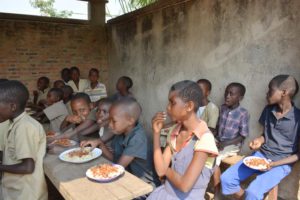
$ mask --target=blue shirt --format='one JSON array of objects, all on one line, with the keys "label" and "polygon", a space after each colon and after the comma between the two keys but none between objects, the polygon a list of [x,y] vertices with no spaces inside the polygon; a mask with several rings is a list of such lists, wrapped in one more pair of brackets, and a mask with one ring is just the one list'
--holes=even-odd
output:
[{"label": "blue shirt", "polygon": [[262,146],[260,150],[267,158],[273,160],[271,161],[276,161],[282,159],[298,152],[298,148],[300,129],[300,124],[299,126],[300,118],[300,110],[294,106],[290,110],[286,115],[279,119],[277,119],[275,114],[276,112],[277,106],[274,105],[270,106],[266,106],[263,111],[259,120],[260,124],[264,125],[264,134],[265,142]]}]

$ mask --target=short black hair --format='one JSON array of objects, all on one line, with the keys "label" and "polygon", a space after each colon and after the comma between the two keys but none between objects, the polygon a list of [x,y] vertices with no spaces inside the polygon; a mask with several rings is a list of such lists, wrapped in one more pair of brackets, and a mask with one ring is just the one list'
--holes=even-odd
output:
[{"label": "short black hair", "polygon": [[112,104],[112,107],[117,107],[121,106],[122,110],[123,111],[129,116],[135,119],[135,122],[137,122],[141,114],[142,110],[141,106],[140,105],[135,98],[131,97],[125,97],[121,99],[116,101]]},{"label": "short black hair", "polygon": [[127,89],[129,89],[133,86],[133,82],[131,78],[127,76],[123,76],[118,79],[121,80],[122,80],[124,84],[125,84]]},{"label": "short black hair", "polygon": [[89,71],[89,77],[93,71],[94,72],[97,73],[98,77],[99,75],[99,70],[95,68],[91,68]]},{"label": "short black hair", "polygon": [[29,98],[29,92],[25,85],[22,83],[18,81],[14,80],[7,80],[9,81],[2,82],[0,85],[1,85],[0,90],[0,102],[7,103],[13,103],[17,105],[18,112],[19,111],[23,111]]},{"label": "short black hair", "polygon": [[53,86],[54,88],[56,84],[60,83],[64,85],[65,87],[65,82],[62,80],[56,80],[55,82],[54,80]]},{"label": "short black hair", "polygon": [[196,82],[188,80],[184,80],[176,83],[171,86],[170,92],[176,91],[178,92],[178,96],[185,102],[192,101],[194,104],[195,105],[194,109],[195,113],[201,105],[202,107],[202,101],[203,95],[201,90],[199,86]]},{"label": "short black hair", "polygon": [[280,89],[283,89],[288,90],[290,97],[292,98],[298,93],[299,87],[297,80],[292,76],[288,75],[277,75],[270,81],[269,86],[274,86]]},{"label": "short black hair", "polygon": [[105,97],[106,98],[101,98],[98,102],[98,106],[101,102],[101,104],[113,104],[114,102],[111,98]]},{"label": "short black hair", "polygon": [[212,87],[212,85],[210,81],[206,79],[200,79],[197,81],[197,85],[198,84],[202,83],[205,84],[208,90],[211,91]]},{"label": "short black hair", "polygon": [[83,100],[88,104],[92,103],[91,102],[90,98],[86,93],[80,92],[81,93],[76,93],[72,98],[71,100],[72,102],[76,100],[82,99]]},{"label": "short black hair", "polygon": [[64,93],[69,93],[70,95],[71,96],[74,92],[72,87],[68,85],[65,85],[62,89]]},{"label": "short black hair", "polygon": [[48,93],[54,93],[52,94],[57,95],[55,96],[59,98],[59,100],[62,100],[64,95],[64,93],[62,89],[58,88],[51,88]]},{"label": "short black hair", "polygon": [[37,80],[45,81],[45,82],[48,86],[50,82],[50,79],[48,77],[44,76],[41,77]]},{"label": "short black hair", "polygon": [[68,68],[63,68],[61,71],[61,75],[64,75],[62,74],[66,72],[70,73],[70,69]]},{"label": "short black hair", "polygon": [[229,84],[228,84],[226,88],[235,87],[237,87],[239,90],[240,97],[241,95],[243,97],[244,96],[246,92],[246,87],[242,84],[237,82],[233,82]]},{"label": "short black hair", "polygon": [[77,71],[80,75],[80,71],[78,67],[74,66],[70,68],[70,73],[72,73],[73,71]]}]

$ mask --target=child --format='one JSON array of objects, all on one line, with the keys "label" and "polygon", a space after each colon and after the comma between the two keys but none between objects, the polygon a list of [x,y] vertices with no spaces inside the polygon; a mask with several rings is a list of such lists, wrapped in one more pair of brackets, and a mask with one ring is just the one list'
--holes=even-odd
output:
[{"label": "child", "polygon": [[197,83],[190,81],[181,81],[172,86],[169,93],[169,103],[167,107],[167,112],[171,119],[177,123],[169,138],[168,145],[162,154],[160,143],[160,132],[166,119],[166,112],[158,112],[152,120],[154,151],[154,163],[157,174],[161,177],[166,177],[166,182],[155,190],[153,192],[148,199],[152,200],[161,199],[204,199],[204,195],[211,176],[215,158],[218,153],[213,135],[210,131],[205,122],[197,117],[196,112],[201,105],[202,93]]},{"label": "child", "polygon": [[93,68],[89,70],[89,78],[90,82],[88,87],[84,90],[85,93],[89,95],[90,98],[93,103],[98,101],[102,98],[107,97],[106,88],[104,84],[99,82],[98,83],[99,76],[99,72],[97,69]]},{"label": "child", "polygon": [[111,146],[113,150],[113,153],[109,150],[101,139],[96,140],[84,141],[80,144],[83,146],[91,145],[93,148],[97,146],[101,148],[103,153],[106,158],[125,167],[129,172],[142,179],[148,183],[155,183],[154,175],[151,170],[151,162],[150,149],[146,135],[145,131],[142,127],[138,122],[139,117],[141,113],[141,108],[139,104],[135,99],[131,98],[126,98],[114,103],[110,109],[109,114],[110,121],[109,126],[112,130],[115,135],[112,142]]},{"label": "child", "polygon": [[62,88],[64,95],[63,100],[67,108],[69,114],[70,114],[74,113],[72,111],[71,104],[71,100],[73,96],[73,92],[74,94],[72,87],[68,86],[70,85],[66,85]]},{"label": "child", "polygon": [[53,84],[53,88],[60,88],[60,89],[64,87],[65,85],[64,81],[60,80],[56,80]]},{"label": "child", "polygon": [[7,200],[25,200],[23,199],[38,200],[47,199],[47,189],[43,169],[43,158],[45,154],[46,146],[46,137],[43,128],[39,123],[24,112],[26,103],[29,97],[29,93],[26,87],[21,83],[17,81],[9,81],[1,83],[0,92],[0,123],[9,120],[9,129],[2,136],[4,137],[0,139],[0,151],[2,151],[3,155],[2,163],[0,165],[0,172],[3,173],[1,189],[3,193],[3,198]]},{"label": "child", "polygon": [[118,92],[108,98],[110,98],[114,101],[120,100],[121,99],[125,97],[133,97],[133,95],[129,90],[133,85],[132,79],[131,78],[126,76],[123,76],[119,78],[116,85],[116,88]]},{"label": "child", "polygon": [[225,103],[221,107],[218,125],[218,134],[216,138],[218,142],[219,155],[216,160],[216,165],[215,170],[213,175],[214,179],[215,195],[218,199],[220,192],[220,181],[221,171],[219,167],[223,158],[236,155],[240,150],[243,140],[248,136],[249,132],[249,116],[248,111],[244,108],[240,106],[240,102],[243,98],[247,89],[242,84],[233,82],[229,84],[226,88],[224,96]]},{"label": "child", "polygon": [[[282,179],[288,175],[291,171],[292,166],[286,162],[282,162],[283,160],[298,152],[298,147],[300,132],[300,110],[293,105],[292,99],[296,94],[298,90],[298,83],[292,76],[286,75],[279,75],[274,77],[269,84],[269,90],[267,94],[268,104],[264,109],[260,117],[259,122],[264,127],[263,135],[253,140],[249,145],[251,149],[256,150],[252,155],[272,160],[269,171],[262,171],[254,170],[244,165],[242,161],[231,167],[221,175],[222,192],[226,195],[233,194],[239,199],[244,195],[246,200],[250,200],[263,199],[265,194],[275,186],[279,184]],[[251,176],[253,174],[257,174],[256,179],[250,183],[249,187],[244,191],[240,186],[240,182]]]},{"label": "child", "polygon": [[197,82],[201,90],[203,95],[202,104],[204,106],[199,107],[198,111],[197,112],[197,116],[206,122],[209,128],[214,135],[216,135],[216,128],[218,120],[219,114],[219,110],[217,106],[208,99],[209,94],[210,96],[212,86],[210,81],[206,79],[199,79]]},{"label": "child", "polygon": [[68,83],[68,85],[72,87],[73,91],[76,93],[80,92],[84,92],[84,91],[88,86],[89,85],[88,80],[84,79],[80,79],[80,72],[78,68],[74,66],[75,67],[71,67],[70,70],[71,75],[71,79]]},{"label": "child", "polygon": [[38,90],[33,91],[33,97],[34,95],[33,103],[36,105],[44,105],[46,102],[47,94],[50,88],[49,89],[49,85],[50,81],[49,78],[42,76],[44,77],[40,77],[37,82],[37,88]]},{"label": "child", "polygon": [[61,78],[64,82],[64,84],[68,84],[68,83],[70,79],[70,73],[71,75],[70,70],[69,68],[65,68],[61,70]]},{"label": "child", "polygon": [[47,108],[43,110],[43,112],[50,121],[50,130],[55,131],[53,132],[58,132],[60,131],[60,127],[65,118],[68,114],[68,111],[64,103],[63,102],[63,92],[61,89],[55,88],[53,88],[49,90],[47,97],[47,103],[48,107]]}]

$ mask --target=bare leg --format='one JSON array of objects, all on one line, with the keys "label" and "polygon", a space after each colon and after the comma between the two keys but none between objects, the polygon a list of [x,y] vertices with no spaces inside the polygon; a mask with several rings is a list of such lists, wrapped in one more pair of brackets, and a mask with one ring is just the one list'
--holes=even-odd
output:
[{"label": "bare leg", "polygon": [[215,199],[219,199],[221,191],[220,185],[220,181],[221,171],[219,166],[216,166],[214,170],[213,176],[214,192]]}]

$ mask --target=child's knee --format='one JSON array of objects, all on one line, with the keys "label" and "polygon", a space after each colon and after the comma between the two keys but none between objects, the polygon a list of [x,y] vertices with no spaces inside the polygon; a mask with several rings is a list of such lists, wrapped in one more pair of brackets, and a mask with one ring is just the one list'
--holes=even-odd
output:
[{"label": "child's knee", "polygon": [[260,194],[259,191],[252,189],[247,188],[249,189],[245,190],[245,200],[259,200],[263,199],[264,195],[265,194]]},{"label": "child's knee", "polygon": [[225,195],[231,194],[235,192],[236,191],[233,191],[235,187],[239,187],[234,183],[234,179],[233,181],[231,174],[226,171],[221,175],[221,181],[222,193]]}]

